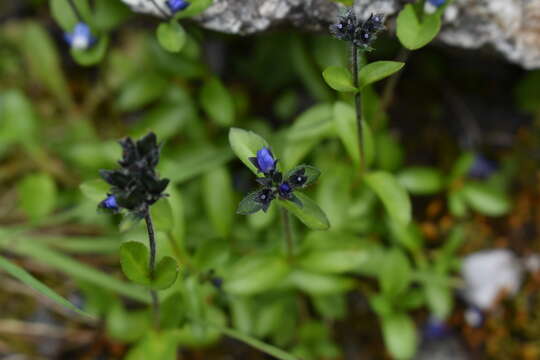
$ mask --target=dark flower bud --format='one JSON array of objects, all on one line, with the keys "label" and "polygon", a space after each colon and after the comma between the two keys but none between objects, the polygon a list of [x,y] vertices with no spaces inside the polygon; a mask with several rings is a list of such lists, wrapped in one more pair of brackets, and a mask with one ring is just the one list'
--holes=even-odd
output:
[{"label": "dark flower bud", "polygon": [[305,174],[305,168],[301,168],[289,176],[288,181],[293,187],[302,187],[306,182],[308,178]]},{"label": "dark flower bud", "polygon": [[274,198],[274,194],[272,190],[270,189],[264,189],[259,192],[257,198],[254,200],[262,205],[262,209],[265,213],[270,205],[270,204]]},{"label": "dark flower bud", "polygon": [[383,20],[384,22],[384,16],[381,14],[371,14],[369,18],[359,27],[357,28],[354,39],[354,43],[358,46],[367,50],[371,50],[370,44],[377,38],[377,34],[384,28]]},{"label": "dark flower bud", "polygon": [[277,161],[274,157],[271,151],[266,147],[264,147],[257,152],[257,156],[249,158],[252,163],[258,170],[264,174],[270,174],[274,172],[276,168]]},{"label": "dark flower bud", "polygon": [[175,13],[184,10],[191,5],[190,2],[183,0],[167,0],[165,3],[166,5],[172,13]]},{"label": "dark flower bud", "polygon": [[352,8],[349,8],[345,13],[338,18],[338,22],[330,26],[330,31],[332,35],[338,39],[346,41],[354,41],[355,32],[357,27],[357,21],[356,17]]},{"label": "dark flower bud", "polygon": [[278,190],[280,196],[285,199],[289,199],[292,193],[293,189],[293,188],[288,182],[284,182],[279,185]]},{"label": "dark flower bud", "polygon": [[[111,187],[110,191],[114,196],[114,204],[117,209],[125,209],[137,217],[144,217],[147,213],[149,207],[161,198],[165,196],[164,192],[169,183],[169,179],[161,179],[156,175],[155,166],[159,163],[160,148],[154,133],[150,133],[135,143],[130,137],[124,139],[119,142],[123,149],[122,159],[119,162],[121,168],[116,170],[100,170],[100,175]],[[108,198],[99,205],[105,208],[112,206],[112,200]]]}]

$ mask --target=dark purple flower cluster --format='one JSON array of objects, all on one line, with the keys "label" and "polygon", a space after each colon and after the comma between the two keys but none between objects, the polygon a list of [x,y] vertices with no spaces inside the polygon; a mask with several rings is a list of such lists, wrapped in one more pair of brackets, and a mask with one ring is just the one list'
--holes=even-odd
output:
[{"label": "dark purple flower cluster", "polygon": [[100,170],[100,175],[111,187],[110,191],[106,199],[99,204],[99,208],[110,210],[117,212],[124,208],[137,217],[142,218],[147,214],[149,207],[162,197],[166,196],[163,192],[169,183],[169,179],[160,179],[157,175],[155,169],[159,161],[160,150],[155,133],[150,133],[136,142],[128,137],[119,142],[123,149],[123,153],[122,158],[119,162],[120,168],[115,170]]},{"label": "dark purple flower cluster", "polygon": [[338,22],[330,26],[330,31],[332,35],[338,39],[350,42],[362,49],[367,50],[372,50],[371,45],[376,38],[378,33],[384,28],[384,16],[381,14],[371,14],[367,20],[363,22],[357,18],[352,8],[348,8],[344,14],[339,17]]},{"label": "dark purple flower cluster", "polygon": [[302,202],[293,194],[296,189],[303,188],[312,183],[317,179],[320,174],[319,170],[311,166],[305,165],[301,165],[288,172],[285,176],[277,169],[277,161],[271,151],[268,147],[264,147],[257,152],[256,157],[249,158],[250,162],[257,168],[258,172],[264,175],[256,179],[262,188],[248,195],[240,202],[237,213],[246,215],[254,213],[260,210],[267,211],[272,201],[277,198],[294,202],[302,207]]}]

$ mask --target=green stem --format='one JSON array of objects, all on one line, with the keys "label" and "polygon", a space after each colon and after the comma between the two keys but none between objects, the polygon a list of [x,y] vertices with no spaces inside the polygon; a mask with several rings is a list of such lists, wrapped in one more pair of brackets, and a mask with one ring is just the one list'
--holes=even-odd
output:
[{"label": "green stem", "polygon": [[[359,153],[360,159],[360,174],[364,173],[366,169],[365,163],[363,131],[362,121],[361,104],[361,92],[357,91],[354,98],[355,104],[356,119],[357,123],[358,131]],[[356,88],[359,88],[359,79],[358,75],[359,71],[358,52],[358,48],[353,42],[351,46],[352,66],[353,84]]]},{"label": "green stem", "polygon": [[292,231],[289,214],[287,210],[284,207],[280,208],[281,212],[281,216],[283,228],[283,232],[286,243],[287,251],[287,256],[289,260],[292,259],[293,255],[294,248],[293,247],[293,240]]},{"label": "green stem", "polygon": [[[149,269],[150,277],[154,278],[156,258],[156,247],[155,234],[152,219],[149,211],[146,213],[145,220],[147,228],[148,236],[150,250]],[[155,327],[159,329],[159,320],[160,314],[158,294],[155,290],[150,290],[150,292],[152,303],[152,309]]]}]

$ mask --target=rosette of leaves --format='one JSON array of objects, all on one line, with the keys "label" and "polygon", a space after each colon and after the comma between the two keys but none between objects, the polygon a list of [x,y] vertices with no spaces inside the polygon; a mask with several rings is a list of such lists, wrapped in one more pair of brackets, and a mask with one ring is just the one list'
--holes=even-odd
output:
[{"label": "rosette of leaves", "polygon": [[232,127],[229,134],[229,139],[232,149],[242,162],[257,175],[256,181],[261,187],[247,195],[239,204],[237,213],[247,215],[255,213],[261,210],[267,211],[273,201],[282,207],[291,212],[306,225],[313,229],[323,230],[328,229],[330,225],[325,214],[312,200],[300,191],[315,182],[320,175],[320,171],[315,167],[308,165],[300,165],[284,173],[278,169],[278,162],[266,141],[258,135],[252,132]]},{"label": "rosette of leaves", "polygon": [[157,174],[155,168],[159,162],[160,150],[155,133],[151,132],[136,142],[129,137],[121,140],[119,142],[123,149],[122,159],[118,162],[121,168],[114,170],[100,170],[100,176],[111,186],[107,198],[99,204],[99,208],[118,212],[124,209],[130,214],[139,219],[146,216],[150,206],[166,195],[164,192],[169,183],[169,179],[161,179]]}]

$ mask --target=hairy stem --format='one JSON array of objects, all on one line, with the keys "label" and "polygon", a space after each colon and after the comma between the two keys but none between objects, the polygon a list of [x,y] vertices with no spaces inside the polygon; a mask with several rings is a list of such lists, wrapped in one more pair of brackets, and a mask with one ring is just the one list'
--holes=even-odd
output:
[{"label": "hairy stem", "polygon": [[[150,213],[148,212],[145,217],[145,222],[146,222],[149,244],[150,251],[149,268],[150,277],[153,278],[155,273],[156,253],[156,245],[155,234],[152,219]],[[154,290],[150,290],[150,293],[152,301],[152,308],[154,320],[154,323],[157,329],[159,326],[159,318],[160,314],[159,307],[159,301],[157,292]]]},{"label": "hairy stem", "polygon": [[289,260],[292,259],[293,255],[293,243],[292,230],[288,211],[285,208],[281,208],[281,216],[283,228],[284,237],[286,242],[287,250],[287,256]]},{"label": "hairy stem", "polygon": [[[362,121],[361,104],[361,92],[357,91],[355,95],[355,106],[356,118],[358,130],[358,135],[360,163],[360,173],[363,174],[366,168],[365,163],[363,131]],[[351,45],[352,68],[351,70],[353,77],[353,85],[357,88],[359,88],[359,80],[358,75],[359,71],[358,52],[358,48],[353,42]]]}]

